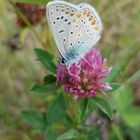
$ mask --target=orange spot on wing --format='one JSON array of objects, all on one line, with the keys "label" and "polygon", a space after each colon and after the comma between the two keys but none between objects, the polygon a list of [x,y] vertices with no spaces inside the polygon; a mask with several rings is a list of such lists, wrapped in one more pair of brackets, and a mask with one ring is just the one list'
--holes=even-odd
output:
[{"label": "orange spot on wing", "polygon": [[96,31],[98,31],[99,30],[97,26],[95,26],[94,29]]},{"label": "orange spot on wing", "polygon": [[87,14],[87,18],[88,17],[91,15],[89,11]]},{"label": "orange spot on wing", "polygon": [[78,17],[78,20],[81,16],[81,14],[79,12],[76,16],[77,19]]},{"label": "orange spot on wing", "polygon": [[88,13],[85,11],[82,13],[85,15]]},{"label": "orange spot on wing", "polygon": [[90,16],[89,21],[93,20],[92,16],[91,18]]},{"label": "orange spot on wing", "polygon": [[67,14],[69,14],[69,11],[64,12]]},{"label": "orange spot on wing", "polygon": [[96,20],[93,19],[91,23],[93,25],[97,24],[96,23]]}]

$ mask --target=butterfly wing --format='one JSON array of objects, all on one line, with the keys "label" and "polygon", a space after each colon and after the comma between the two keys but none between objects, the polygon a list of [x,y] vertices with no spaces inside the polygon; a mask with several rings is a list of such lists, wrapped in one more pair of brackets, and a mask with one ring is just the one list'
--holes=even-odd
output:
[{"label": "butterfly wing", "polygon": [[98,13],[95,8],[90,5],[87,3],[82,3],[78,5],[79,8],[83,10],[87,10],[92,12],[96,18],[96,19],[98,23],[99,31],[101,34],[103,27],[102,22],[100,17]]},{"label": "butterfly wing", "polygon": [[49,2],[47,5],[46,9],[47,13],[48,22],[51,29],[56,43],[59,51],[63,58],[64,57],[65,59],[66,49],[66,45],[67,45],[66,43],[68,39],[69,30],[75,14],[77,11],[77,7],[75,5],[62,1],[52,1],[54,2]]},{"label": "butterfly wing", "polygon": [[100,38],[102,29],[102,23],[100,18],[96,10],[91,6],[88,4],[84,3],[77,6],[81,9],[74,15],[74,19],[73,22],[69,31],[70,32],[69,35],[67,45],[68,52],[71,51],[73,53],[75,50],[75,55],[82,56],[88,51],[89,51],[89,49],[95,45]]}]

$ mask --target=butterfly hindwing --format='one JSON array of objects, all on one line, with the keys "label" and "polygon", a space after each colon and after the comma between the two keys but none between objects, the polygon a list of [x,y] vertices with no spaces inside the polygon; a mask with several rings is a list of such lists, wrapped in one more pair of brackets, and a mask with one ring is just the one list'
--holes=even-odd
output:
[{"label": "butterfly hindwing", "polygon": [[[74,20],[71,26],[71,27],[68,39],[67,48],[68,50],[77,47],[77,49],[76,50],[80,52],[78,53],[84,53],[84,50],[87,51],[96,44],[100,37],[100,36],[102,29],[102,24],[100,18],[97,13],[95,9],[89,5],[87,4],[82,4],[78,7],[80,7],[80,9],[74,17]],[[81,48],[78,48],[79,47]]]},{"label": "butterfly hindwing", "polygon": [[65,57],[66,51],[66,43],[68,39],[69,30],[71,25],[71,21],[73,21],[74,16],[77,11],[76,6],[66,2],[62,1],[52,1],[54,2],[49,2],[49,4],[47,6],[47,15],[49,24],[53,34],[54,38],[59,50],[61,55],[64,57]]},{"label": "butterfly hindwing", "polygon": [[86,3],[82,3],[77,6],[80,7],[80,9],[89,11],[90,12],[94,15],[96,22],[97,20],[97,25],[99,30],[99,34],[101,34],[103,27],[101,19],[95,8],[90,5]]}]

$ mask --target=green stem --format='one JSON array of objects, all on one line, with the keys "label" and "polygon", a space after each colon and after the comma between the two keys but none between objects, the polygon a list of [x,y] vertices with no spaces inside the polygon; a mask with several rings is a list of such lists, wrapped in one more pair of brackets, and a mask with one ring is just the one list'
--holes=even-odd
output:
[{"label": "green stem", "polygon": [[75,98],[71,97],[71,103],[72,109],[74,113],[75,118],[76,122],[75,120],[76,125],[78,122],[78,117],[77,113],[78,115],[77,108],[77,101],[73,99]]},{"label": "green stem", "polygon": [[21,12],[19,8],[16,8],[18,7],[14,4],[16,3],[13,3],[13,2],[9,0],[9,1],[13,7],[14,7],[16,12],[25,23],[33,32],[35,36],[38,41],[38,43],[39,41],[41,45],[44,46],[46,45],[44,44],[43,44],[39,36],[35,30],[32,26],[32,25],[28,20],[26,16]]},{"label": "green stem", "polygon": [[81,125],[82,122],[83,124],[86,116],[86,115],[88,104],[88,98],[84,98],[86,99],[80,99],[78,103],[78,121]]},{"label": "green stem", "polygon": [[118,139],[119,140],[124,140],[123,136],[122,135],[118,126],[114,124],[112,124],[112,128],[115,134]]}]

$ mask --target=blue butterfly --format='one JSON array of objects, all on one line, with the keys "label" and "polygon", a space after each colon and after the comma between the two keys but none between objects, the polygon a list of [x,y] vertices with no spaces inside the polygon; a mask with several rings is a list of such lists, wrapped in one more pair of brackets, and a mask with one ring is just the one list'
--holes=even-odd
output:
[{"label": "blue butterfly", "polygon": [[46,9],[48,22],[53,34],[56,43],[59,51],[62,57],[62,61],[61,62],[67,65],[72,65],[72,64],[77,62],[82,58],[84,58],[85,54],[94,46],[100,38],[102,30],[102,23],[100,18],[97,12],[93,7],[86,3],[83,3],[78,5],[74,5],[70,3],[63,1],[53,1],[48,3]]}]

